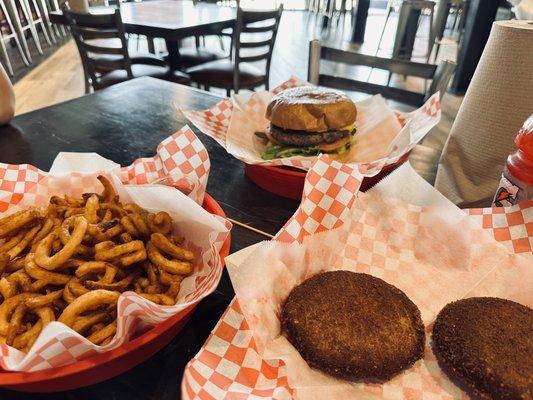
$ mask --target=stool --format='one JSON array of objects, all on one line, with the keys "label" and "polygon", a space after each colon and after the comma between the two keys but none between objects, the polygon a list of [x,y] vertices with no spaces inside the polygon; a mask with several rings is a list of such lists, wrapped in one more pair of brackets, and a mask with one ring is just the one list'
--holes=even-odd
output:
[{"label": "stool", "polygon": [[30,64],[21,45],[21,44],[6,7],[4,0],[0,0],[0,14],[2,14],[5,19],[5,23],[9,29],[10,33],[6,34],[0,30],[0,55],[9,75],[13,76],[14,72],[8,55],[5,43],[9,43],[12,39],[14,41],[17,48],[24,64],[28,67]]},{"label": "stool", "polygon": [[[21,0],[25,6],[35,31],[37,34],[37,27],[40,26],[47,44],[50,46],[52,45],[51,40],[53,33],[51,30],[50,22],[48,18],[48,13],[45,5],[42,0]],[[55,37],[52,38],[55,44]]]},{"label": "stool", "polygon": [[[42,27],[43,30],[46,29],[51,40],[55,45],[56,41],[56,36],[54,32],[54,29],[50,20],[49,16],[49,12],[46,0],[33,0],[34,3],[36,3],[39,10],[42,21],[43,26]],[[27,0],[30,1],[32,0]]]},{"label": "stool", "polygon": [[32,62],[31,54],[26,39],[25,32],[29,30],[34,42],[36,48],[39,54],[43,54],[38,35],[27,7],[26,6],[25,0],[5,0],[5,4],[7,11],[10,15],[15,30],[21,43],[27,58],[30,63]]},{"label": "stool", "polygon": [[462,36],[468,4],[468,0],[440,0],[436,13],[433,30],[434,34],[434,37],[432,41],[435,45],[435,61],[437,59],[440,48],[443,41],[444,33],[451,9],[455,9],[455,19],[453,25],[455,29],[459,15],[458,29],[459,35],[456,43],[460,43]]},{"label": "stool", "polygon": [[[435,2],[426,0],[404,0],[401,4],[393,50],[392,58],[397,58],[410,60],[412,56],[412,49],[422,13],[426,13],[430,16],[428,48],[426,57],[428,62],[434,43],[432,40],[433,36],[433,19]],[[414,25],[411,20],[415,16],[417,16],[416,30],[412,30]]]}]

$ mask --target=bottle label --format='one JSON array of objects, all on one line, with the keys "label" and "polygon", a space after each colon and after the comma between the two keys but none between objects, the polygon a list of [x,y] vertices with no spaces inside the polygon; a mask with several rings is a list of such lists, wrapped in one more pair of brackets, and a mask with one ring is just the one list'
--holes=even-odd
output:
[{"label": "bottle label", "polygon": [[499,187],[494,198],[493,205],[499,207],[505,207],[514,205],[525,200],[533,199],[533,188],[527,185],[504,171],[501,178]]}]

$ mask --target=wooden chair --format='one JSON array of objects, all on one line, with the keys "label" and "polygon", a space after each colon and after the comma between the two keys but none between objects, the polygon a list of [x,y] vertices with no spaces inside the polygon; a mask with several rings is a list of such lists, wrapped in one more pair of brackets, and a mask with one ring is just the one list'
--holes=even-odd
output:
[{"label": "wooden chair", "polygon": [[[113,14],[98,15],[74,13],[68,9],[68,4],[62,9],[67,19],[81,58],[86,82],[86,93],[90,87],[97,90],[137,77],[148,76],[187,85],[190,81],[189,76],[181,72],[172,70],[165,66],[163,61],[156,59],[152,56],[139,56],[134,59],[129,56],[127,41],[119,9],[115,9]],[[111,45],[109,40],[113,40]]]},{"label": "wooden chair", "polygon": [[[321,46],[317,39],[310,42],[309,52],[308,81],[313,84],[345,90],[374,94],[380,94],[385,98],[416,107],[421,107],[430,96],[439,91],[441,100],[446,90],[450,79],[455,69],[456,63],[449,61],[444,61],[439,65],[427,64],[394,59],[383,58]],[[320,73],[320,60],[325,60],[352,65],[376,68],[403,75],[419,77],[432,80],[430,87],[425,93],[420,93],[379,84],[355,80],[344,77],[334,76]]]},{"label": "wooden chair", "polygon": [[[232,41],[234,60],[224,59],[210,62],[187,69],[187,73],[191,76],[191,79],[207,89],[211,87],[224,88],[230,96],[232,88],[237,94],[240,89],[253,89],[264,84],[268,91],[271,58],[283,9],[282,5],[278,10],[270,11],[244,11],[239,7],[237,14],[237,20]],[[258,41],[244,41],[241,34],[257,33],[270,34],[269,39]],[[266,72],[262,71],[250,63],[260,61],[266,61]],[[266,51],[249,55],[244,55],[242,49],[259,51],[265,47]],[[267,25],[257,25],[256,22],[273,21]]]}]

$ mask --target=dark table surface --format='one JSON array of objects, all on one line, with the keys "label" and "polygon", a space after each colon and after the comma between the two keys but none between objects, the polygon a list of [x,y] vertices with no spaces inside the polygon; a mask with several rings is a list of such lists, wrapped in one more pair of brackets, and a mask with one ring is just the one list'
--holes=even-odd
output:
[{"label": "dark table surface", "polygon": [[[224,7],[207,3],[195,3],[189,0],[156,0],[144,2],[130,2],[120,3],[121,16],[126,32],[139,34],[154,37],[177,40],[197,34],[206,34],[211,31],[218,32],[222,29],[233,26],[236,16],[236,8]],[[55,23],[66,24],[67,22],[61,11],[52,11],[50,15],[50,20]],[[90,12],[94,14],[112,13],[115,7],[99,7],[91,7]]]},{"label": "dark table surface", "polygon": [[[220,97],[195,89],[151,78],[138,78],[81,98],[18,116],[8,126],[0,127],[0,163],[30,163],[43,170],[48,170],[59,151],[95,152],[122,165],[127,165],[137,158],[153,155],[159,142],[188,123],[183,114],[172,106],[174,102],[185,109],[204,109],[219,101]],[[150,359],[125,373],[102,383],[72,391],[53,394],[26,394],[0,389],[0,400],[42,399],[111,400],[132,399],[175,400],[179,398],[182,373],[187,362],[196,354],[234,295],[228,275],[225,271],[216,291],[201,302],[188,324],[174,340]],[[276,233],[297,208],[297,202],[276,196],[257,187],[244,175],[243,164],[231,156],[213,140],[194,129],[208,150],[211,162],[211,170],[207,190],[220,204],[228,216],[272,234]],[[265,239],[265,237],[235,225],[232,232],[231,253]]]}]

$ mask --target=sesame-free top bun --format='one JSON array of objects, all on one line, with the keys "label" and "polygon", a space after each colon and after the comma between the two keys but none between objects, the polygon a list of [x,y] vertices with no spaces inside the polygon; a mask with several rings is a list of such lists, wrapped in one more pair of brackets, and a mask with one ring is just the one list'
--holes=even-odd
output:
[{"label": "sesame-free top bun", "polygon": [[312,132],[321,132],[331,130],[337,130],[356,123],[357,110],[354,102],[342,93],[331,89],[327,89],[310,86],[302,86],[285,90],[273,97],[266,110],[266,118],[274,125],[284,129]]}]

